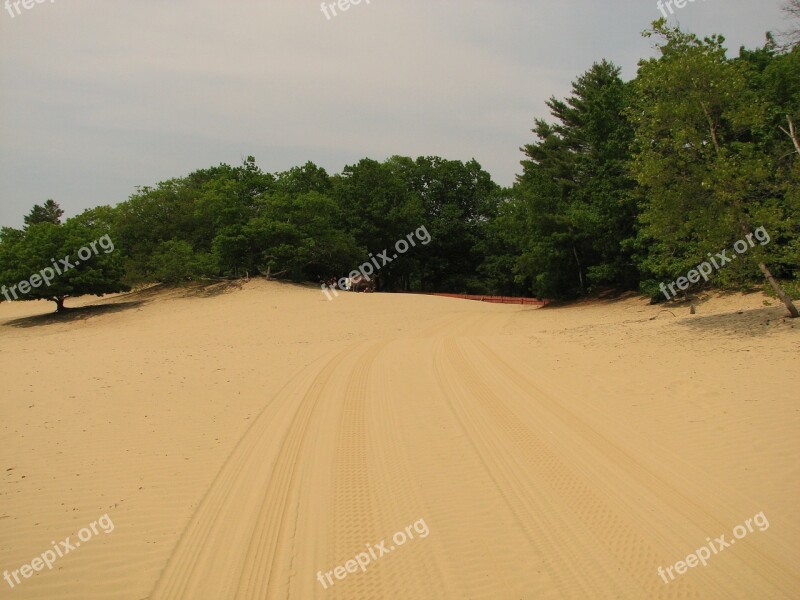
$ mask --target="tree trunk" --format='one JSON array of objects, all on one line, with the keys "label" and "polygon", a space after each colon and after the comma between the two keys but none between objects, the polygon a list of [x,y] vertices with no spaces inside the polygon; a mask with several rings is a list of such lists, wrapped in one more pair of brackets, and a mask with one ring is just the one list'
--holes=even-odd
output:
[{"label": "tree trunk", "polygon": [[54,299],[54,303],[55,301],[57,305],[57,313],[62,313],[65,309],[64,303],[65,301],[65,297],[59,297]]},{"label": "tree trunk", "polygon": [[708,122],[710,134],[712,139],[716,154],[719,155],[720,153],[720,147],[716,132],[717,126],[708,109],[705,104],[701,100],[700,104],[704,112]]},{"label": "tree trunk", "polygon": [[779,128],[790,137],[798,154],[800,154],[800,141],[798,138],[794,123],[793,122],[790,115],[786,115],[787,121],[789,126],[789,130],[787,130],[782,127]]},{"label": "tree trunk", "polygon": [[798,310],[793,303],[792,299],[787,295],[778,281],[773,276],[765,263],[759,261],[758,265],[760,269],[773,288],[775,292],[787,308],[792,318],[796,318],[800,317]]},{"label": "tree trunk", "polygon": [[577,266],[578,266],[578,272],[580,285],[581,295],[585,294],[585,289],[582,270],[582,266],[574,243],[573,242],[572,247],[573,251]]},{"label": "tree trunk", "polygon": [[[800,314],[794,305],[792,300],[785,292],[780,284],[774,277],[767,266],[763,261],[759,260],[758,265],[762,273],[770,284],[777,295],[786,306],[792,318],[799,318]],[[787,119],[789,126],[789,130],[780,127],[792,140],[798,153],[800,153],[800,143],[798,140],[794,124],[789,115],[787,115]],[[720,149],[716,135],[716,127],[706,107],[701,103],[709,122],[710,131],[717,155],[720,155]],[[735,203],[739,216],[739,224],[743,234],[747,236],[749,229],[745,223],[744,218],[745,213],[740,201],[736,198]]]},{"label": "tree trunk", "polygon": [[[767,266],[762,260],[758,260],[757,263],[759,268],[775,292],[778,297],[786,306],[792,318],[796,318],[800,317],[800,314],[791,299],[777,280],[776,280]],[[740,221],[740,227],[744,236],[746,238],[749,232],[747,227],[744,223],[744,221]]]}]

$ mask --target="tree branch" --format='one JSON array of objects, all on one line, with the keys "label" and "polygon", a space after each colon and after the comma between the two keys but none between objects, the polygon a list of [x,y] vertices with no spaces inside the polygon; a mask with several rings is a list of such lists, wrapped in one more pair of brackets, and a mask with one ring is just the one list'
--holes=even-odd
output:
[{"label": "tree branch", "polygon": [[786,128],[780,127],[780,128],[784,133],[792,139],[793,143],[798,154],[800,154],[800,141],[798,138],[795,126],[790,116],[787,113],[786,117],[789,125],[789,130],[784,129]]}]

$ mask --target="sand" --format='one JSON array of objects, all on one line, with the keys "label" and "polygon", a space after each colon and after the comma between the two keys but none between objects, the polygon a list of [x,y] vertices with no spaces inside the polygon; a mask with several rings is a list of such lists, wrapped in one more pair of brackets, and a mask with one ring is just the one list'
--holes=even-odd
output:
[{"label": "sand", "polygon": [[[0,579],[0,599],[289,599],[800,598],[800,365],[800,324],[784,318],[784,308],[761,294],[714,296],[692,316],[687,307],[654,307],[635,295],[540,309],[410,295],[344,294],[329,303],[317,288],[253,281],[246,284],[177,290],[152,289],[111,298],[68,300],[68,307],[87,307],[54,319],[48,303],[0,304],[0,571],[13,571],[107,514],[114,531],[103,531],[12,587]],[[722,535],[732,544],[680,575],[674,565]],[[753,530],[737,540],[731,532],[749,519]],[[369,557],[363,571],[351,559]],[[658,569],[673,568],[666,584]]]}]

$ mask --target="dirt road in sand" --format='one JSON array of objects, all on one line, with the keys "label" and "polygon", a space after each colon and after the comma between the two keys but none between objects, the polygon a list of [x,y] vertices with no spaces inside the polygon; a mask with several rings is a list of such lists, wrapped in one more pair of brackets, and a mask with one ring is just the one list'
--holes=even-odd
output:
[{"label": "dirt road in sand", "polygon": [[[228,438],[221,448],[182,449],[190,471],[154,457],[130,463],[126,472],[91,483],[81,496],[104,494],[137,478],[150,488],[159,479],[159,493],[134,498],[125,511],[97,507],[117,518],[117,531],[66,566],[63,574],[45,571],[13,591],[14,597],[81,597],[79,590],[107,590],[105,597],[167,599],[279,599],[788,598],[800,598],[797,460],[798,333],[775,311],[741,299],[748,311],[739,316],[722,302],[716,315],[671,318],[637,299],[568,309],[541,310],[420,297],[352,295],[316,306],[328,319],[309,323],[302,310],[320,300],[308,290],[292,290],[277,298],[301,313],[281,337],[342,334],[278,369],[280,353],[258,347],[256,308],[265,290],[257,286],[218,299],[154,299],[140,311],[171,311],[173,316],[101,315],[85,322],[50,326],[53,337],[95,340],[104,335],[124,335],[128,350],[141,353],[149,334],[165,326],[170,340],[189,334],[190,321],[222,329],[205,349],[230,348],[222,363],[253,371],[266,355],[272,389],[257,401],[229,409],[249,416],[217,427],[199,421],[224,417],[202,401],[171,404],[166,397],[146,408],[155,420],[171,409],[170,426]],[[111,425],[94,449],[112,454],[112,438],[138,394],[117,394],[110,388],[105,416]],[[731,544],[681,575],[672,566],[723,534]],[[135,547],[141,537],[153,536],[167,521],[175,526],[157,541],[157,558],[134,577],[130,571],[145,562]],[[20,519],[11,530],[17,545],[51,538]],[[30,559],[5,539],[0,554],[2,569]],[[19,514],[26,510],[5,486],[3,513]],[[219,362],[206,354],[195,367],[195,379]],[[235,304],[242,316],[214,323],[207,314],[225,314]],[[22,329],[13,332],[31,353],[40,346]],[[118,364],[121,385],[145,386]],[[171,377],[193,378],[185,362],[171,367]],[[730,532],[749,518],[751,527],[739,540]],[[70,528],[55,513],[47,530]],[[154,451],[157,437],[138,443]],[[355,323],[371,306],[378,314]],[[92,454],[76,449],[75,464]],[[656,569],[672,567],[666,583]],[[60,496],[52,489],[45,493],[53,505]],[[27,509],[48,513],[46,502]],[[5,428],[4,451],[13,435]],[[41,431],[32,448],[48,436]]]}]

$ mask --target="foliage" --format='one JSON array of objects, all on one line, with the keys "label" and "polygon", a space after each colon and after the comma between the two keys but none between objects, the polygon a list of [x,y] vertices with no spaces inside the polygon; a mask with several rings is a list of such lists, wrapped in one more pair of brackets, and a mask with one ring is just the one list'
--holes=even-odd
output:
[{"label": "foliage", "polygon": [[42,223],[49,223],[57,225],[61,223],[61,218],[64,212],[54,200],[49,199],[42,205],[34,205],[30,213],[24,217],[24,222],[26,227]]},{"label": "foliage", "polygon": [[[0,285],[10,288],[17,285],[16,291],[19,300],[47,299],[56,303],[58,310],[62,309],[65,298],[84,295],[101,295],[128,290],[122,282],[123,271],[121,258],[110,234],[113,209],[104,206],[86,211],[62,224],[43,222],[30,225],[23,231],[5,228],[0,235]],[[79,259],[79,251],[84,249],[89,258]],[[30,291],[25,291],[26,285],[19,282],[31,282]]]},{"label": "foliage", "polygon": [[755,279],[758,261],[776,265],[782,275],[787,245],[797,236],[797,222],[789,220],[793,210],[787,196],[787,176],[793,159],[776,154],[788,146],[776,140],[775,112],[779,94],[765,92],[766,83],[777,77],[775,71],[758,76],[759,68],[769,69],[777,58],[771,42],[758,53],[744,53],[740,59],[728,59],[720,35],[702,39],[669,27],[661,20],[646,34],[660,37],[660,57],[641,61],[633,101],[628,113],[636,129],[635,151],[630,170],[640,185],[639,248],[644,250],[639,258],[644,275],[642,289],[655,295],[658,281],[671,280],[705,260],[706,256],[730,247],[758,227],[766,228],[773,243],[755,248],[740,260],[715,273],[717,283],[735,287]]}]

